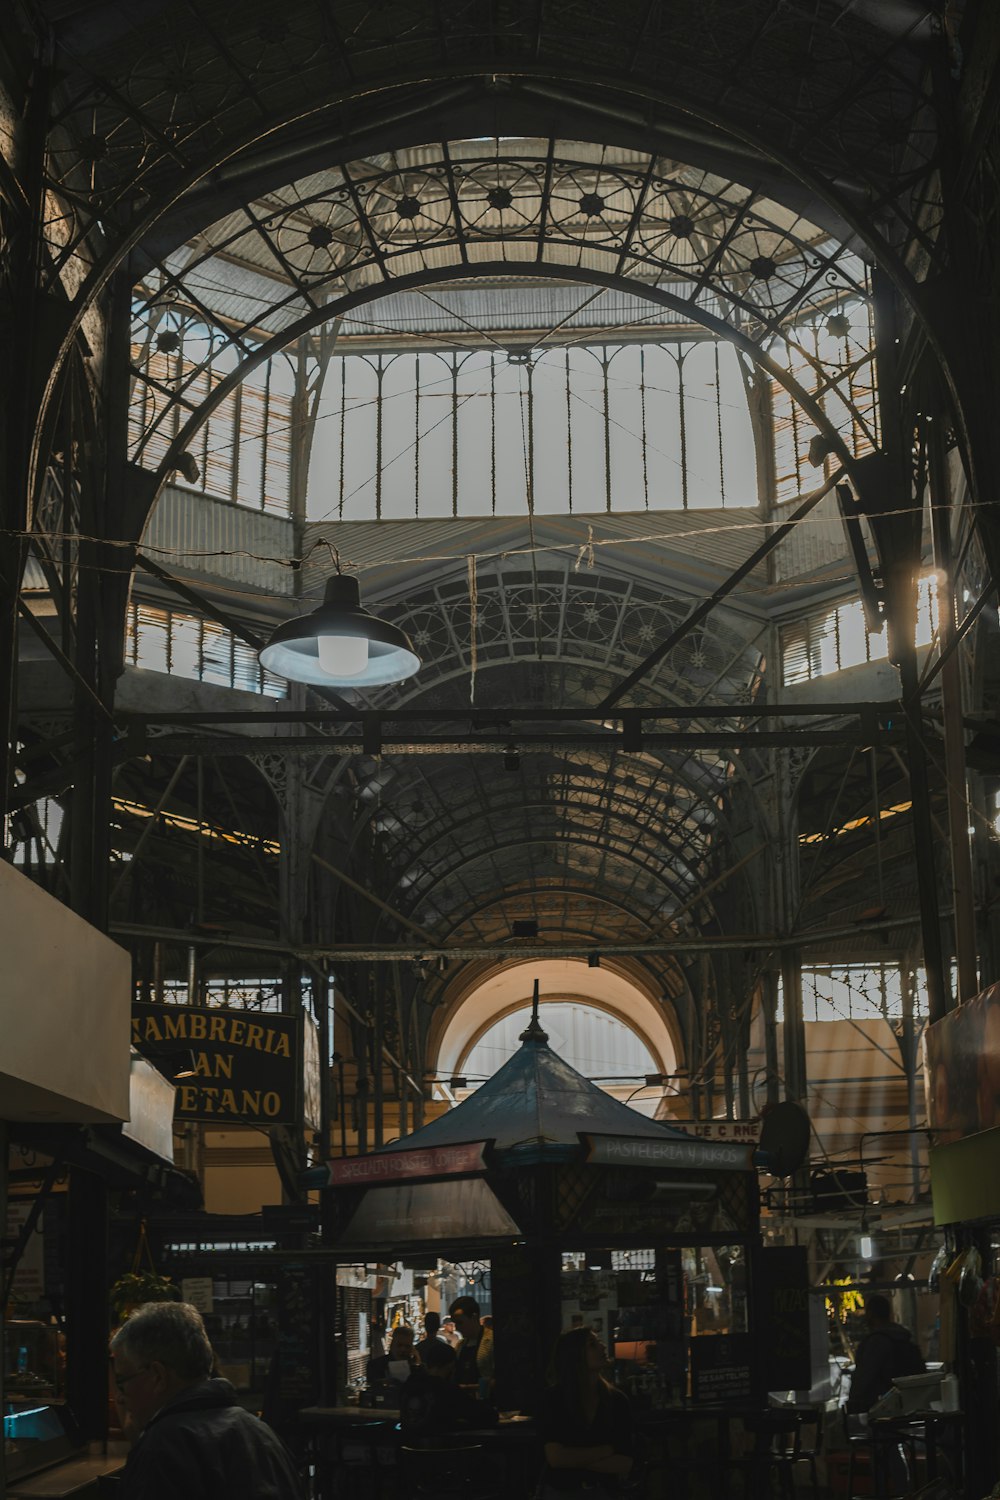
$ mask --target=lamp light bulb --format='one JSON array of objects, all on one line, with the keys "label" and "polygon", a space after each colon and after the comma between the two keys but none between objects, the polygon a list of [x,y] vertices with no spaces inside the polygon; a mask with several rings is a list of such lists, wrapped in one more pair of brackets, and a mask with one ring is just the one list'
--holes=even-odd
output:
[{"label": "lamp light bulb", "polygon": [[322,670],[330,676],[342,677],[360,675],[368,665],[368,640],[363,637],[332,635],[319,635],[317,643],[319,664]]},{"label": "lamp light bulb", "polygon": [[860,1258],[865,1261],[872,1261],[874,1252],[874,1243],[873,1238],[870,1233],[866,1232],[861,1234],[859,1241],[859,1250]]}]

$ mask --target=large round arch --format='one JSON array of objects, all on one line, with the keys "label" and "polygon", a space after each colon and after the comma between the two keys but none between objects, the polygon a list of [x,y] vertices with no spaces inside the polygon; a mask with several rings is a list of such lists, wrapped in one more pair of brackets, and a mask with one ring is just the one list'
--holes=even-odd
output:
[{"label": "large round arch", "polygon": [[[225,15],[225,52],[219,41],[221,16],[194,17],[181,40],[155,14],[108,46],[102,28],[79,27],[62,62],[66,77],[62,130],[88,143],[84,169],[72,150],[53,150],[50,239],[64,261],[99,228],[101,250],[89,249],[68,341],[115,270],[171,214],[197,231],[207,222],[206,201],[226,204],[292,164],[308,172],[353,137],[368,152],[396,143],[421,120],[464,113],[470,135],[508,130],[507,118],[590,116],[610,137],[628,131],[696,144],[708,158],[742,158],[753,171],[832,206],[849,232],[868,239],[902,285],[913,281],[895,245],[927,235],[918,226],[931,189],[934,132],[916,124],[935,108],[927,68],[907,24],[875,25],[838,13],[828,21],[781,11],[766,7],[722,3],[720,14],[682,3],[652,11],[643,4],[609,16],[596,4],[548,13],[533,6],[498,17],[487,2],[443,18],[439,6],[411,7],[396,20],[350,15],[346,24],[318,5],[264,25],[240,12]],[[816,95],[808,85],[811,59],[822,78],[823,129],[815,129]],[[879,204],[880,223],[858,205]],[[214,56],[225,63],[215,71],[205,64]]]},{"label": "large round arch", "polygon": [[435,1014],[427,1041],[426,1066],[440,1075],[457,1074],[473,1046],[495,1021],[530,1002],[534,980],[538,980],[541,1000],[578,1000],[616,1017],[641,1038],[663,1074],[676,1073],[681,1054],[675,1019],[652,990],[649,975],[622,959],[603,960],[598,968],[576,959],[550,959],[496,964],[463,972],[447,990]]}]

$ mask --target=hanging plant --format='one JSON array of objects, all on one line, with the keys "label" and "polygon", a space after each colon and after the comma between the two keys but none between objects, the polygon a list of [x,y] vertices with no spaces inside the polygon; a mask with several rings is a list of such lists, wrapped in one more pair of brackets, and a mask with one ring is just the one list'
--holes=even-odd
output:
[{"label": "hanging plant", "polygon": [[[146,1303],[180,1300],[180,1291],[169,1276],[160,1275],[156,1272],[149,1243],[146,1220],[140,1219],[138,1237],[130,1271],[122,1275],[110,1289],[109,1300],[116,1319],[119,1323],[125,1321],[135,1308]],[[143,1260],[148,1261],[148,1269],[142,1269]]]},{"label": "hanging plant", "polygon": [[179,1300],[180,1296],[179,1290],[170,1278],[151,1271],[132,1271],[120,1277],[112,1286],[109,1295],[111,1307],[118,1321],[123,1322],[137,1306],[152,1302],[163,1302]]}]

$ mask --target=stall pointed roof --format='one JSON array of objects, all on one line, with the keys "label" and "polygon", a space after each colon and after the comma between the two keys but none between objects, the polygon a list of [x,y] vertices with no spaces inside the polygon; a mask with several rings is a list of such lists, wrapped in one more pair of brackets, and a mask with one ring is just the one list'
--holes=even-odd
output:
[{"label": "stall pointed roof", "polygon": [[[536,1143],[548,1145],[577,1145],[580,1133],[652,1139],[689,1139],[684,1131],[650,1119],[612,1097],[573,1068],[548,1046],[548,1037],[539,1023],[536,1002],[529,1027],[521,1034],[521,1047],[496,1073],[464,1101],[405,1139],[405,1150],[491,1139],[499,1151]],[[397,1141],[391,1149],[400,1150],[401,1143]]]}]

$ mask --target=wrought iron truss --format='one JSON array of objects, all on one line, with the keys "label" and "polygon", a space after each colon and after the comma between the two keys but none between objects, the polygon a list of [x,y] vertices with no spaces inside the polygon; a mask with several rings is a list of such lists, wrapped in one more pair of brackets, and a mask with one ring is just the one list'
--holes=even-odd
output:
[{"label": "wrought iron truss", "polygon": [[[619,726],[587,723],[584,711],[507,711],[499,723],[493,710],[411,708],[359,713],[357,728],[340,711],[313,715],[305,735],[294,711],[279,712],[270,738],[240,736],[238,713],[184,715],[183,711],[127,716],[120,752],[124,758],[153,751],[158,758],[317,755],[334,740],[338,760],[324,784],[323,797],[353,800],[347,858],[397,911],[435,933],[471,922],[475,910],[525,898],[555,909],[567,893],[627,909],[636,923],[673,923],[697,910],[699,923],[715,924],[711,889],[720,870],[740,871],[745,862],[730,826],[734,783],[746,782],[746,799],[753,800],[755,746],[798,745],[806,756],[823,745],[857,749],[873,743],[887,751],[900,742],[893,705],[817,705],[803,712],[804,728],[791,729],[789,709],[746,709],[737,729],[728,708],[702,704],[698,710],[626,711]],[[766,864],[771,852],[764,843],[751,852]],[[845,822],[857,808],[853,793],[841,814]],[[816,720],[838,723],[836,729],[816,729]]]},{"label": "wrought iron truss", "polygon": [[[579,126],[563,136],[650,143],[669,161],[702,161],[726,182],[736,160],[744,180],[760,183],[827,223],[835,242],[864,244],[924,316],[914,290],[942,259],[934,79],[952,66],[959,6],[950,7],[947,22],[897,11],[860,18],[833,0],[775,10],[763,0],[624,4],[611,20],[599,5],[501,8],[490,0],[337,6],[304,0],[279,19],[265,3],[164,4],[143,24],[96,15],[51,16],[48,0],[33,0],[26,25],[58,58],[48,143],[44,283],[59,287],[71,306],[43,406],[51,399],[62,363],[94,302],[127,259],[155,266],[226,207],[241,217],[246,235],[258,235],[258,200],[357,155],[354,140],[373,152],[428,138],[431,121],[462,121],[454,137],[520,135],[539,112]],[[308,306],[316,303],[310,268],[337,237],[335,217],[289,218],[282,202],[277,217],[263,204],[269,270],[297,285]],[[749,251],[751,224],[741,223],[747,263],[759,266],[749,317],[773,314],[768,291],[782,285],[781,264],[765,251]],[[479,226],[460,209],[454,169],[424,175],[458,214],[466,256]],[[606,194],[588,185],[575,202],[590,220],[601,216]],[[376,228],[388,205],[353,202],[362,223]],[[33,490],[44,465],[45,409],[36,431]],[[512,187],[499,180],[488,187],[501,214]],[[633,231],[603,256],[640,246]],[[640,219],[656,167],[634,201]],[[403,203],[405,220],[416,195],[401,190],[390,206]],[[376,238],[367,241],[376,260],[389,252]],[[573,197],[562,203],[562,216],[573,220]],[[626,185],[618,182],[612,195],[628,202]],[[587,237],[576,233],[569,241],[582,251]],[[436,207],[426,230],[437,235]]]},{"label": "wrought iron truss", "polygon": [[[731,179],[645,153],[598,148],[550,139],[517,143],[462,142],[393,153],[391,164],[353,163],[306,179],[228,215],[145,273],[137,293],[132,340],[136,356],[134,400],[144,419],[134,425],[133,457],[166,477],[209,414],[230,396],[248,372],[288,344],[395,290],[479,277],[572,280],[591,287],[628,288],[642,300],[623,331],[627,337],[654,319],[676,337],[695,330],[728,339],[788,390],[845,461],[876,444],[871,378],[857,388],[872,359],[871,330],[853,325],[846,312],[870,297],[866,267],[851,244]],[[830,327],[831,336],[817,344],[815,330]]]},{"label": "wrought iron truss", "polygon": [[[25,10],[53,45],[56,67],[48,145],[42,283],[63,298],[62,359],[115,276],[135,284],[136,387],[145,386],[148,420],[134,453],[142,465],[178,411],[178,433],[151,467],[148,502],[199,427],[252,369],[295,340],[319,362],[318,337],[336,319],[393,291],[477,278],[529,277],[632,290],[670,327],[729,339],[791,394],[846,467],[878,441],[872,406],[854,400],[849,380],[872,361],[871,339],[819,350],[811,335],[871,295],[868,261],[879,264],[925,316],[916,285],[942,268],[934,75],[953,62],[951,31],[931,18],[860,17],[834,0],[784,7],[734,0],[694,3],[514,7],[414,0],[345,6],[302,0],[279,18],[265,2],[165,4],[139,25],[104,11],[63,20],[35,0]],[[613,689],[623,660],[648,656],[630,640],[620,661],[587,662],[604,643],[605,601],[582,605],[544,670],[525,666],[551,589],[533,578],[513,616],[483,587],[476,626],[483,691],[502,660],[508,681],[547,702],[571,703],[599,679],[601,697]],[[651,702],[709,692],[707,670],[736,709],[754,696],[761,665],[749,666],[740,638],[706,662],[693,632],[650,683]],[[437,702],[465,689],[470,637],[455,592],[410,622],[430,656]],[[697,847],[678,856],[685,871],[662,885],[681,901],[700,865]],[[49,458],[44,410],[36,423],[36,492]],[[561,750],[550,773],[585,799]],[[59,493],[50,485],[41,525],[56,532]],[[149,351],[167,356],[168,374],[150,367]],[[677,623],[650,612],[644,628]],[[559,138],[532,136],[544,120]]]},{"label": "wrought iron truss", "polygon": [[[625,100],[647,128],[713,136],[733,154],[768,158],[839,206],[845,222],[863,218],[866,231],[882,221],[884,245],[933,244],[934,115],[925,62],[934,49],[948,56],[950,32],[919,11],[864,19],[833,0],[782,7],[736,0],[675,0],[668,6],[628,0],[611,15],[598,4],[502,7],[488,0],[409,0],[329,6],[321,0],[297,4],[279,18],[265,0],[190,6],[179,2],[158,7],[144,25],[84,14],[54,29],[61,83],[51,154],[50,240],[63,264],[89,234],[105,242],[105,263],[188,194],[217,195],[242,175],[327,149],[331,138],[373,127],[381,116],[395,116],[397,137],[408,115],[485,97],[495,118],[512,91],[520,100],[571,101],[626,122]],[[51,7],[38,0],[33,9],[43,30]],[[103,257],[91,250],[95,273]]]},{"label": "wrought iron truss", "polygon": [[[716,617],[655,672],[637,701],[650,706],[647,721],[627,713],[624,741],[613,724],[593,723],[593,703],[685,614],[685,601],[635,580],[576,571],[567,563],[535,569],[499,562],[481,578],[473,611],[464,578],[434,585],[392,612],[425,659],[420,677],[402,697],[398,688],[373,694],[356,725],[291,709],[265,715],[280,737],[265,742],[275,749],[317,750],[333,737],[343,747],[384,756],[357,796],[372,809],[355,826],[371,825],[380,836],[383,880],[394,904],[412,913],[433,898],[436,920],[449,912],[440,870],[476,862],[479,873],[462,877],[467,891],[516,889],[523,881],[510,867],[527,850],[528,884],[552,885],[553,868],[539,878],[540,864],[557,865],[569,882],[604,879],[638,910],[683,902],[704,878],[712,834],[719,835],[722,803],[733,770],[724,748],[746,748],[763,666],[759,621],[752,621],[749,641],[737,617]],[[209,748],[179,730],[185,716],[159,715],[158,754],[181,743],[196,754]],[[233,753],[235,720],[215,721],[225,731],[211,753]],[[453,760],[435,758],[445,743],[474,754],[459,772]],[[719,745],[713,748],[698,706],[712,704]],[[473,641],[477,652],[476,708],[468,704]],[[677,747],[665,758],[655,747],[662,731]],[[411,816],[410,808],[434,800],[435,816]],[[522,749],[516,775],[495,769]],[[397,759],[401,734],[410,753]],[[721,722],[717,704],[732,702]],[[134,730],[155,720],[129,720]],[[244,754],[254,741],[239,741]]]}]

